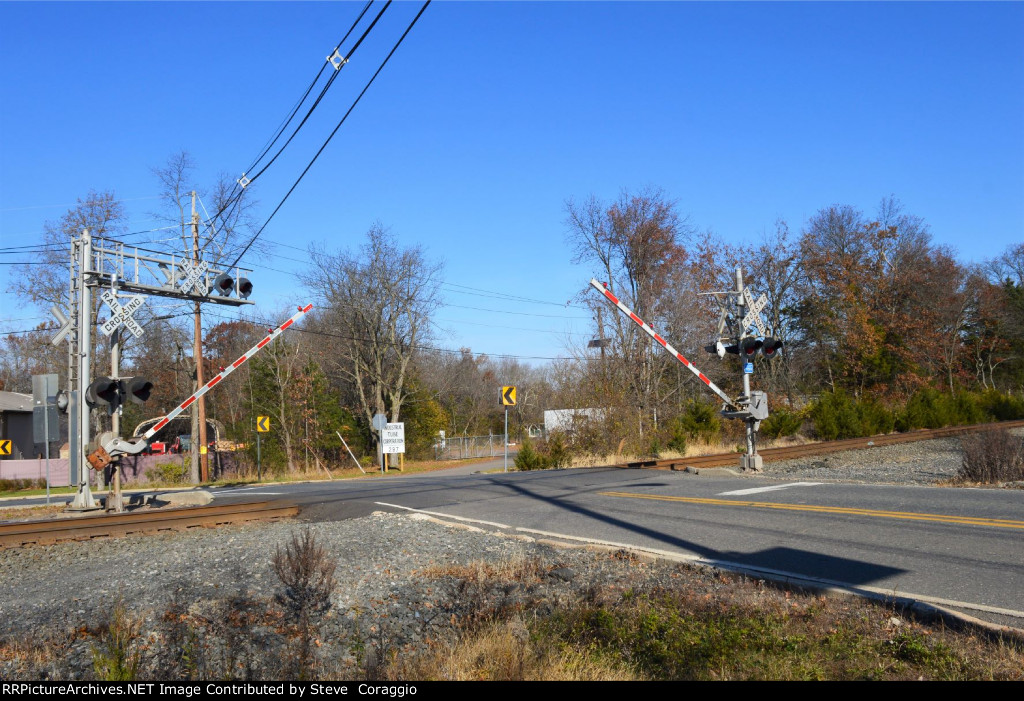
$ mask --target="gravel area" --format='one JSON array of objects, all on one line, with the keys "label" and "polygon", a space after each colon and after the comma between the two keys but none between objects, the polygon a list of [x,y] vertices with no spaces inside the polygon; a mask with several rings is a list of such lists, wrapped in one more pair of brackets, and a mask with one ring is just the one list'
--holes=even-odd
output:
[{"label": "gravel area", "polygon": [[762,476],[770,478],[800,479],[864,483],[882,483],[916,485],[934,485],[946,482],[955,477],[961,465],[962,457],[959,440],[954,437],[903,444],[876,446],[866,449],[766,463]]},{"label": "gravel area", "polygon": [[[962,453],[959,438],[946,438],[919,441],[910,443],[876,446],[867,449],[847,451],[817,456],[765,463],[763,473],[758,477],[861,483],[877,483],[928,486],[947,486],[956,476],[962,464]],[[1024,429],[1015,429],[1010,433],[1024,437]],[[1021,488],[1022,483],[1012,483],[1004,486]]]}]

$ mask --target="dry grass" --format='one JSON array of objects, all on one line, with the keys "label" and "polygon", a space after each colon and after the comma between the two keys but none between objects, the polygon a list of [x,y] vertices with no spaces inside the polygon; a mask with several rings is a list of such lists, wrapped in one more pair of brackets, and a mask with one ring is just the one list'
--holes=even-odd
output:
[{"label": "dry grass", "polygon": [[0,508],[0,521],[6,521],[11,522],[48,519],[57,517],[65,508],[65,503],[62,501],[59,505],[23,507]]},{"label": "dry grass", "polygon": [[466,564],[454,564],[430,565],[414,573],[428,579],[452,578],[475,584],[485,584],[497,582],[529,582],[536,581],[544,571],[543,565],[539,559],[519,556],[495,562],[476,560]]},{"label": "dry grass", "polygon": [[497,621],[464,636],[453,646],[434,644],[426,653],[413,657],[393,658],[384,668],[384,677],[389,680],[502,681],[625,681],[639,678],[623,663],[594,656],[587,651],[570,645],[562,645],[553,640],[539,641],[532,638],[529,626],[519,616],[507,620]]},{"label": "dry grass", "polygon": [[[694,441],[687,444],[685,454],[672,450],[662,450],[659,454],[659,459],[680,459],[699,456],[726,453],[735,449],[736,443],[718,441],[714,442]],[[598,455],[592,454],[582,454],[573,456],[569,467],[591,467],[597,465],[607,465],[651,460],[653,456],[628,453]],[[819,442],[799,435],[772,440],[761,440],[758,444],[758,449],[781,447],[787,447]]]}]

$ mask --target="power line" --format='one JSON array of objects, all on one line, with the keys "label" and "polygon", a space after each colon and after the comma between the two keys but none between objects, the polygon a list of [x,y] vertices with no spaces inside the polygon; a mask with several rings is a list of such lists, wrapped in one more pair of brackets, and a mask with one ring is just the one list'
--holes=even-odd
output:
[{"label": "power line", "polygon": [[[332,84],[346,64],[352,57],[391,4],[392,0],[388,0],[346,56],[344,61],[330,78],[298,126],[268,163],[249,179],[250,183],[254,181],[267,170],[290,143],[315,110]],[[369,6],[369,2],[364,10],[357,19],[356,25]],[[351,28],[345,39],[352,32]],[[321,72],[327,67],[321,67]]]},{"label": "power line", "polygon": [[[292,326],[294,330],[311,335],[360,342],[369,342],[370,339],[331,333]],[[522,360],[574,360],[570,357],[528,356],[479,352],[474,355],[485,355],[489,357]],[[230,317],[208,312],[209,316],[269,328],[274,326],[274,322],[254,319],[246,319],[235,317]],[[461,355],[463,351],[422,345],[411,345],[405,347],[422,351],[431,351],[454,355]],[[393,343],[388,343],[389,346],[397,347],[401,344]]]},{"label": "power line", "polygon": [[[321,67],[317,74],[291,112],[272,138],[259,155],[244,172],[252,171],[270,150],[287,128],[310,93],[321,77],[330,59],[330,56]],[[374,0],[368,0],[364,7],[342,39],[335,45],[335,52],[338,50],[358,24],[372,4]],[[301,123],[293,135],[301,128]]]},{"label": "power line", "polygon": [[[214,216],[206,221],[208,226],[230,208],[226,219],[230,218],[231,213],[240,202],[247,186],[257,179],[278,157],[292,141],[320,103],[344,66],[392,2],[388,0],[384,7],[363,34],[340,66],[335,71],[317,97],[298,126],[266,165],[250,178],[246,178],[246,174],[255,168],[282,135],[326,69],[327,63],[332,62],[333,55],[328,57],[291,113],[260,154],[244,172],[228,199]],[[373,0],[369,0],[344,36],[336,45],[333,53],[337,54],[341,46],[354,30],[372,4]],[[211,237],[215,236],[220,231],[214,231]]]},{"label": "power line", "polygon": [[245,247],[230,267],[234,267],[241,258],[258,238],[322,153],[380,73],[397,50],[408,34],[430,4],[431,0],[427,0],[398,40],[342,118],[281,201]]}]

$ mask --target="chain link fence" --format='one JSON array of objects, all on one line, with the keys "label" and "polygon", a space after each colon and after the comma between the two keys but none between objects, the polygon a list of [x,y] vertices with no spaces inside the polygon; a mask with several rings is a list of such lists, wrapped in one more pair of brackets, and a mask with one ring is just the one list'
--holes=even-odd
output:
[{"label": "chain link fence", "polygon": [[434,452],[435,460],[452,460],[485,457],[496,457],[504,455],[504,434],[483,436],[462,436],[439,439],[434,443]]}]

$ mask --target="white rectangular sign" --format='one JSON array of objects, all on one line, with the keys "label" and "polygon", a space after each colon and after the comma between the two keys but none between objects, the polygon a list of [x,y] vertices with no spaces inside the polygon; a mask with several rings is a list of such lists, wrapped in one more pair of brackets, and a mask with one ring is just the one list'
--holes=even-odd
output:
[{"label": "white rectangular sign", "polygon": [[381,442],[384,453],[389,454],[405,453],[405,447],[404,422],[387,423],[381,434]]}]

